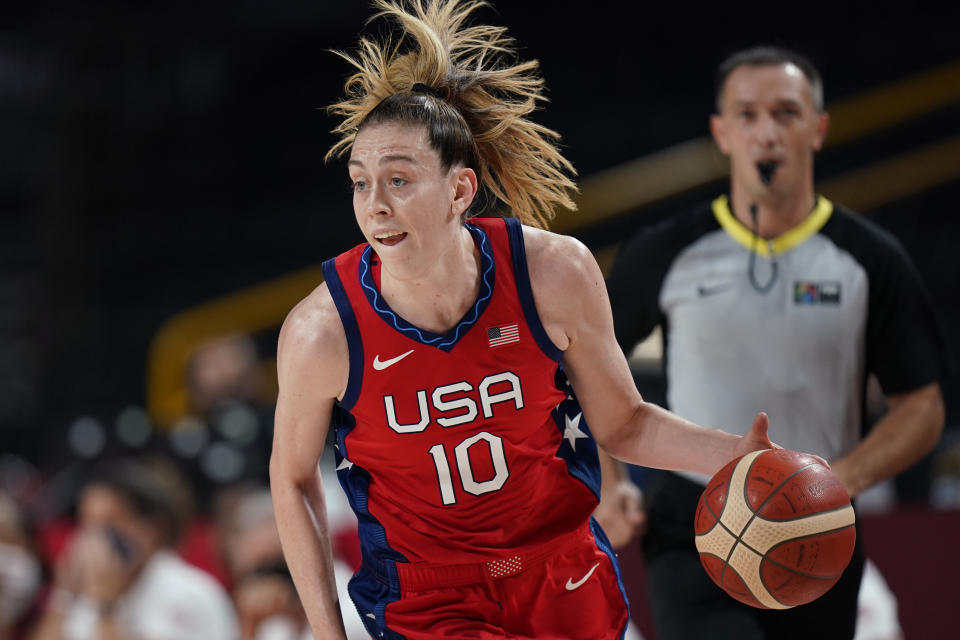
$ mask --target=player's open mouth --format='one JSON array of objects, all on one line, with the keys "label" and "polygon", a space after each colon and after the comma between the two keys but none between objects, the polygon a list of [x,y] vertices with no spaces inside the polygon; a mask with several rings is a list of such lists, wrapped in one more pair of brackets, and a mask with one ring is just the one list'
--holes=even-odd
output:
[{"label": "player's open mouth", "polygon": [[407,232],[387,232],[381,233],[374,234],[374,238],[383,245],[390,246],[394,246],[403,240],[407,236]]}]

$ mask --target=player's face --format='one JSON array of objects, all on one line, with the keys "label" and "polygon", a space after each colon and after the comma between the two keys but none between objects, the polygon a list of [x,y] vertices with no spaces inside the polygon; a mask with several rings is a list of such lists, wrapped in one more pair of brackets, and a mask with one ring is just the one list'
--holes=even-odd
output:
[{"label": "player's face", "polygon": [[[740,66],[728,76],[722,93],[720,114],[711,117],[711,130],[721,151],[730,157],[733,180],[751,196],[761,198],[768,193],[790,194],[813,187],[813,153],[821,148],[828,126],[828,117],[816,109],[810,84],[800,69],[791,64],[766,66]],[[773,163],[774,169],[769,186],[763,185],[757,163]]]},{"label": "player's face", "polygon": [[471,170],[454,167],[449,170],[443,169],[439,155],[430,145],[426,127],[387,123],[363,128],[355,139],[349,162],[349,173],[353,190],[353,202],[356,219],[366,239],[386,264],[415,271],[425,268],[436,259],[437,251],[450,244],[453,236],[460,228],[460,216],[469,202],[464,203],[460,190],[463,171]]}]

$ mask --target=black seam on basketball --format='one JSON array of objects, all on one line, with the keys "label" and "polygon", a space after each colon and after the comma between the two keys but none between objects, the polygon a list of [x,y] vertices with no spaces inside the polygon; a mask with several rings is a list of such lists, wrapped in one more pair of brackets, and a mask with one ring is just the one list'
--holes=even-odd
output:
[{"label": "black seam on basketball", "polygon": [[[702,534],[698,535],[704,535],[713,530],[716,525],[719,525],[732,534],[735,535],[728,527],[721,522],[722,515],[725,509],[728,501],[724,500],[724,509],[718,514],[714,512],[708,500],[703,500],[703,504],[714,519],[714,526],[712,526]],[[729,492],[729,480],[727,483],[727,492]]]},{"label": "black seam on basketball", "polygon": [[[704,532],[696,535],[706,535],[715,529],[718,524],[720,528],[727,532],[733,540],[733,545],[730,549],[730,552],[725,559],[713,553],[707,553],[703,555],[709,555],[723,561],[723,567],[720,571],[720,582],[723,583],[723,576],[730,564],[730,557],[733,553],[733,549],[737,546],[737,541],[741,540],[727,525],[723,524],[707,503],[707,508],[714,519],[714,525]],[[742,545],[756,553],[758,552],[745,542]],[[723,506],[726,507],[726,501]]]},{"label": "black seam on basketball", "polygon": [[[743,486],[743,500],[748,510],[753,514],[738,534],[727,528],[733,537],[734,541],[727,555],[721,575],[721,584],[723,584],[723,578],[727,567],[729,566],[730,560],[738,544],[743,544],[746,548],[755,553],[757,552],[744,543],[742,538],[743,534],[756,516],[756,511],[754,511],[746,495],[747,482],[749,479],[750,473],[757,460],[761,454],[754,457],[746,470]],[[728,495],[730,489],[729,485],[733,475],[736,470],[736,465],[728,481]],[[747,589],[759,602],[759,600],[747,584]],[[727,500],[725,500],[724,506],[726,509]],[[775,492],[779,487],[774,489]],[[758,554],[763,558],[762,554]],[[744,581],[745,586],[747,581]]]},{"label": "black seam on basketball", "polygon": [[767,552],[767,554],[763,554],[744,542],[743,545],[748,549],[760,556],[760,564],[761,570],[758,571],[761,584],[768,595],[781,604],[788,607],[795,606],[790,605],[779,598],[771,591],[770,586],[764,576],[762,569],[763,563],[767,562],[791,573],[807,578],[826,581],[839,579],[843,572],[829,576],[822,576],[800,571],[794,568],[772,559],[767,556],[770,552],[786,543],[844,530],[856,526],[853,524],[833,529],[821,531],[815,533],[802,536],[798,536],[773,545]]},{"label": "black seam on basketball", "polygon": [[[841,531],[848,528],[855,527],[855,524],[850,524],[839,528],[821,531],[811,534],[795,537],[773,545],[767,552],[789,542],[806,538],[809,538],[827,533],[832,533],[837,531]],[[767,560],[766,554],[762,553],[757,549],[740,539],[740,543],[747,549],[760,556],[761,561]],[[773,561],[769,560],[775,564],[780,564]],[[727,531],[731,531],[725,527],[724,527]],[[788,569],[790,567],[783,567]]]},{"label": "black seam on basketball", "polygon": [[[837,580],[842,576],[843,572],[829,576],[821,576],[807,573],[785,565],[769,558],[765,554],[761,558],[761,568],[764,562],[768,562],[789,572],[810,579],[828,581]],[[795,605],[790,605],[779,598],[774,594],[764,577],[762,570],[759,573],[760,580],[766,592],[775,600],[779,603],[790,608]],[[771,550],[787,542],[791,542],[799,539],[806,538],[842,530],[852,527],[853,525],[848,526],[790,539],[772,547]]]},{"label": "black seam on basketball", "polygon": [[[832,580],[837,579],[841,576],[843,572],[827,576],[806,573],[782,564],[765,557],[760,562],[768,562],[794,574],[810,579],[821,580]],[[767,590],[772,595],[766,582],[761,572],[761,582]]]},{"label": "black seam on basketball", "polygon": [[758,505],[756,509],[752,509],[746,494],[749,478],[749,473],[756,461],[761,456],[757,456],[751,463],[750,467],[747,471],[747,475],[746,480],[743,485],[744,500],[753,515],[745,524],[741,532],[741,536],[747,530],[752,522],[757,518],[759,513],[769,501],[773,499],[780,490],[794,477],[809,468],[820,463],[811,463],[800,468],[791,474],[778,485],[772,489],[765,500]]},{"label": "black seam on basketball", "polygon": [[[710,514],[714,519],[714,524],[701,535],[705,535],[712,531],[719,525],[722,529],[726,531],[736,540],[736,534],[721,521],[722,511],[720,515],[716,514],[712,508],[708,500],[703,500],[703,504]],[[722,585],[726,569],[728,565],[729,555],[726,559],[714,554],[704,554],[715,557],[723,562],[723,566],[720,571],[719,580]],[[724,499],[724,511],[728,502]],[[727,492],[729,492],[729,478],[727,483]]]},{"label": "black seam on basketball", "polygon": [[[830,533],[843,530],[855,526],[855,523],[834,529],[827,530],[788,539],[773,545],[767,552],[791,541],[812,537],[826,533]],[[749,550],[755,553],[763,559],[766,559],[766,554],[760,552],[760,551],[749,544],[741,540],[741,544]]]},{"label": "black seam on basketball", "polygon": [[[794,476],[817,463],[805,465],[791,474],[770,491],[767,498],[754,510],[747,496],[747,488],[752,469],[762,454],[753,458],[746,470],[743,486],[743,501],[747,508],[752,514],[741,530],[740,534],[731,533],[735,539],[729,550],[720,575],[720,584],[722,585],[726,570],[729,565],[733,554],[738,544],[743,544],[746,548],[760,557],[762,561],[765,556],[743,541],[743,535],[757,516],[758,512],[774,497],[779,490],[789,482]],[[744,579],[744,584],[753,597],[759,600]],[[732,480],[733,472],[730,474]],[[726,500],[724,505],[726,509]]]},{"label": "black seam on basketball", "polygon": [[[727,503],[725,498],[723,508],[720,513],[721,514],[716,514],[713,510],[708,500],[704,500],[704,503],[707,507],[711,515],[719,522],[726,507]],[[726,490],[725,494],[729,492],[730,484],[730,479],[728,478],[726,484]],[[706,495],[709,486],[704,490],[703,495]]]},{"label": "black seam on basketball", "polygon": [[[768,554],[779,547],[791,542],[846,530],[856,526],[852,524],[845,526],[796,537],[783,541],[772,546],[767,552]],[[765,561],[780,567],[791,572],[805,577],[819,579],[834,579],[840,576],[843,572],[830,576],[820,576],[813,574],[809,574],[792,567],[787,566],[782,563],[772,559],[763,554],[761,557],[761,562]],[[763,583],[763,577],[761,572],[761,580]],[[763,586],[767,587],[765,581]]]},{"label": "black seam on basketball", "polygon": [[[737,537],[735,533],[720,520],[727,506],[728,501],[725,498],[723,508],[719,515],[715,513],[708,500],[703,500],[703,503],[709,512],[714,519],[714,525],[709,528],[703,535],[713,530],[718,525],[730,534],[735,540],[734,544],[735,546]],[[720,584],[722,584],[726,569],[729,563],[729,554],[725,560],[719,556],[715,556],[723,562],[723,566],[720,572]],[[728,495],[730,488],[730,477],[726,482],[726,492]],[[704,494],[707,493],[705,488]]]},{"label": "black seam on basketball", "polygon": [[767,522],[778,523],[783,522],[783,523],[801,520],[817,515],[827,514],[844,510],[849,508],[850,504],[841,505],[841,506],[816,512],[811,514],[800,515],[792,518],[776,519],[769,518],[757,513],[753,516],[757,519],[763,520]]}]

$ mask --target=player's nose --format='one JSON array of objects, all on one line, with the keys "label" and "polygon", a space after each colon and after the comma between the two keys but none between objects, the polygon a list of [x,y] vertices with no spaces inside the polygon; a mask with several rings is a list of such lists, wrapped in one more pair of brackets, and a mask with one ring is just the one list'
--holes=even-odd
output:
[{"label": "player's nose", "polygon": [[378,217],[392,214],[392,209],[386,193],[387,190],[374,186],[368,190],[368,197],[366,201],[366,212],[369,217]]}]

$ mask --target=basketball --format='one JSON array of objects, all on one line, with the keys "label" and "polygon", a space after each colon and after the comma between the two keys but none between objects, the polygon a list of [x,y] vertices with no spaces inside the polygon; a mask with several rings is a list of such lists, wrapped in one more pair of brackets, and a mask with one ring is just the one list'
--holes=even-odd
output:
[{"label": "basketball", "polygon": [[785,609],[810,602],[827,592],[837,581],[851,559],[856,537],[854,512],[848,494],[839,479],[818,458],[784,448],[752,452],[730,462],[713,476],[700,498],[695,516],[696,544],[703,566],[714,582],[735,599],[758,608]]}]

